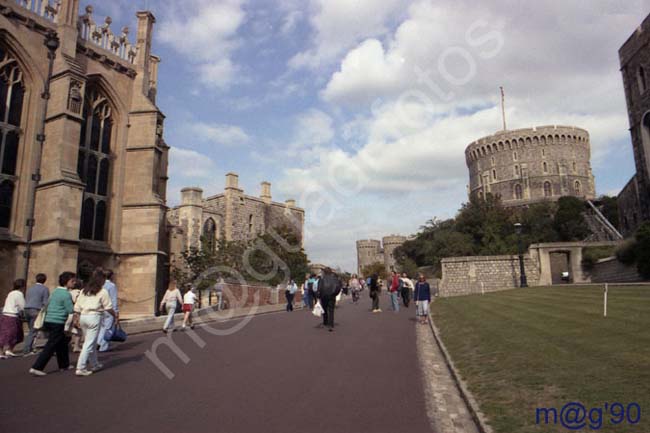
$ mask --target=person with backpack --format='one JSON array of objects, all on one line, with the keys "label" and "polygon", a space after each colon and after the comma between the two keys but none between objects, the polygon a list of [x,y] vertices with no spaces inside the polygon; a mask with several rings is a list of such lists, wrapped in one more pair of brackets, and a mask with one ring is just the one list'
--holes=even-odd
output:
[{"label": "person with backpack", "polygon": [[379,302],[380,284],[379,279],[377,273],[368,278],[369,295],[372,300],[372,312],[375,313],[381,312],[381,309],[379,307]]},{"label": "person with backpack", "polygon": [[430,287],[424,276],[425,275],[420,274],[414,290],[414,300],[416,303],[416,316],[420,318],[420,324],[426,324],[428,319],[429,311],[429,307],[431,299],[431,292]]},{"label": "person with backpack", "polygon": [[23,346],[23,355],[28,356],[37,353],[33,348],[34,341],[38,332],[34,328],[34,322],[40,311],[47,303],[50,295],[49,290],[45,285],[47,278],[46,274],[41,273],[36,274],[36,284],[27,289],[25,297],[25,306],[24,313],[28,328],[28,333]]},{"label": "person with backpack", "polygon": [[318,285],[318,298],[324,311],[323,318],[323,325],[329,328],[329,332],[333,332],[334,328],[334,312],[336,304],[336,298],[342,290],[342,284],[340,280],[329,267],[328,267],[323,270],[323,275]]}]

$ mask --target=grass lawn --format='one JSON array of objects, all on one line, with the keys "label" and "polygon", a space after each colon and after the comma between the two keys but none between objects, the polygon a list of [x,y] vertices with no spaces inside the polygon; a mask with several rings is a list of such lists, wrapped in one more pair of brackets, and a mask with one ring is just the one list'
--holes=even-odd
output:
[{"label": "grass lawn", "polygon": [[[593,423],[587,417],[584,431],[623,432],[650,432],[650,286],[609,286],[608,317],[603,317],[603,289],[598,287],[566,287],[518,289],[488,294],[439,299],[432,305],[432,315],[453,360],[496,432],[568,432],[559,424],[562,405],[574,401],[582,403],[587,408],[603,408],[601,417],[596,410],[592,412]],[[626,419],[616,426],[610,422],[619,420],[620,407],[605,411],[604,405],[617,402],[624,404],[638,403],[642,411],[639,424],[630,425]],[[558,425],[536,425],[536,411],[538,407],[556,407],[558,415]],[[601,427],[590,429],[589,425],[597,427],[599,417],[602,421]],[[631,420],[637,416],[632,407]]]}]

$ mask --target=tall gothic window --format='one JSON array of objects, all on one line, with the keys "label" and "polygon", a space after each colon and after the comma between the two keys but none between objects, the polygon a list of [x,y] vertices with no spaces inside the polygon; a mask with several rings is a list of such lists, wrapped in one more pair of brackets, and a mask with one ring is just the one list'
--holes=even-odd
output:
[{"label": "tall gothic window", "polygon": [[83,196],[82,210],[80,230],[80,239],[106,240],[106,225],[108,216],[109,194],[110,148],[113,124],[112,111],[106,99],[95,88],[91,88],[86,91],[81,129],[77,171],[81,179],[86,185]]},{"label": "tall gothic window", "polygon": [[552,194],[552,186],[550,182],[546,181],[543,186],[544,188],[544,196],[546,197],[550,197]]},{"label": "tall gothic window", "polygon": [[521,200],[523,196],[522,193],[522,188],[520,184],[515,184],[514,191],[514,198],[518,200]]},{"label": "tall gothic window", "polygon": [[575,181],[574,186],[575,191],[576,195],[580,195],[581,193],[581,185],[579,181]]},{"label": "tall gothic window", "polygon": [[252,214],[250,215],[249,216],[249,234],[253,235],[254,223],[254,219]]},{"label": "tall gothic window", "polygon": [[11,220],[12,207],[16,181],[18,180],[17,171],[18,148],[19,142],[19,129],[21,122],[23,103],[25,91],[22,72],[19,67],[17,61],[0,45],[0,228],[9,228]]},{"label": "tall gothic window", "polygon": [[203,239],[205,243],[206,248],[210,251],[215,251],[216,245],[216,226],[215,222],[211,217],[205,221],[203,228]]}]

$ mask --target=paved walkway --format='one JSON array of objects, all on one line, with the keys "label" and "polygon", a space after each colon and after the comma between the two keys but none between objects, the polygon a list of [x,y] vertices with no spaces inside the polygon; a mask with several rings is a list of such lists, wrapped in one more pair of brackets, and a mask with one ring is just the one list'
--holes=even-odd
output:
[{"label": "paved walkway", "polygon": [[[435,432],[473,432],[462,429],[464,412],[456,407],[465,405],[453,396],[455,390],[445,380],[444,364],[428,349],[418,351],[418,343],[435,348],[429,328],[414,323],[412,307],[395,314],[388,312],[373,314],[368,311],[369,301],[366,297],[359,306],[344,301],[336,311],[337,330],[332,333],[317,327],[318,320],[305,310],[256,316],[247,325],[239,320],[196,328],[194,332],[176,332],[170,338],[157,333],[134,336],[111,352],[100,357],[105,366],[103,371],[86,378],[77,377],[70,371],[58,373],[54,358],[47,367],[48,377],[38,378],[28,376],[27,371],[34,358],[0,361],[0,391],[4,398],[0,410],[0,430],[30,433],[53,432],[175,432],[226,432],[231,433],[262,432],[294,433],[432,432],[432,423],[427,415],[434,416]],[[435,373],[426,377],[441,384],[424,387],[419,359]],[[159,358],[155,364],[150,358],[152,348]]]}]

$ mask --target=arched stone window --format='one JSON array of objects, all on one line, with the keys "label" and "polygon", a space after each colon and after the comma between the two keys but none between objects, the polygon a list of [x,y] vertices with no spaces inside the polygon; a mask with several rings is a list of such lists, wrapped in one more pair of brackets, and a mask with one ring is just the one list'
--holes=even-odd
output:
[{"label": "arched stone window", "polygon": [[82,181],[86,184],[83,200],[80,233],[80,238],[102,241],[106,240],[106,232],[109,202],[110,160],[110,154],[113,123],[112,110],[106,98],[95,88],[89,85],[86,92],[84,105],[79,147],[77,171]]},{"label": "arched stone window", "polygon": [[25,90],[22,71],[20,69],[17,61],[4,47],[0,46],[0,228],[9,228],[11,221],[12,208],[16,182],[18,178],[17,167],[20,137],[19,133],[21,124]]},{"label": "arched stone window", "polygon": [[543,169],[544,173],[547,173],[548,171],[548,167],[547,162],[544,161],[543,164]]},{"label": "arched stone window", "polygon": [[553,136],[549,135],[547,139],[548,144],[553,144]]},{"label": "arched stone window", "polygon": [[550,182],[549,181],[545,181],[543,185],[544,191],[544,197],[548,197],[552,196],[552,186]]},{"label": "arched stone window", "polygon": [[202,237],[205,243],[205,247],[210,251],[215,251],[216,247],[216,226],[215,222],[212,218],[208,218],[205,222],[203,226],[203,230]]},{"label": "arched stone window", "polygon": [[541,136],[540,143],[541,141],[541,145],[546,145],[546,138],[545,136]]},{"label": "arched stone window", "polygon": [[494,167],[495,163],[495,158],[493,157],[491,157],[491,163]]},{"label": "arched stone window", "polygon": [[546,156],[545,149],[542,149],[542,157],[545,157]]},{"label": "arched stone window", "polygon": [[581,193],[581,183],[579,181],[575,181],[574,186],[575,193],[576,195],[580,195]]},{"label": "arched stone window", "polygon": [[577,172],[577,167],[576,162],[573,162],[572,164],[572,168],[574,173]]},{"label": "arched stone window", "polygon": [[520,200],[523,198],[522,189],[521,185],[519,184],[515,184],[514,189],[514,198],[518,200]]},{"label": "arched stone window", "polygon": [[254,218],[252,214],[250,215],[249,216],[249,234],[251,234],[252,236],[254,229]]},{"label": "arched stone window", "polygon": [[647,88],[646,81],[646,75],[643,66],[639,66],[639,68],[637,74],[637,78],[638,82],[639,90],[640,93],[644,93]]},{"label": "arched stone window", "polygon": [[519,176],[520,174],[520,170],[519,165],[515,165],[514,168],[515,176]]},{"label": "arched stone window", "polygon": [[497,173],[495,169],[493,169],[492,172],[493,181],[496,181],[497,179]]}]

